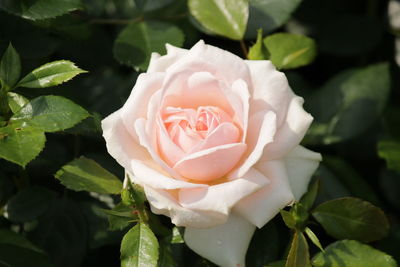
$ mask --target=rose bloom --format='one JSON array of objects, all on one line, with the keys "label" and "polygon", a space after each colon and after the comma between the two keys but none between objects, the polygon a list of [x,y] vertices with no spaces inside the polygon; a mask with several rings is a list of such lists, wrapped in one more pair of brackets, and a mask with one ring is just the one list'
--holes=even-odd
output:
[{"label": "rose bloom", "polygon": [[303,99],[293,93],[284,74],[276,70],[270,61],[254,61],[244,60],[231,53],[200,41],[189,50],[166,45],[167,53],[165,57],[153,52],[147,72],[140,75],[127,101],[122,108],[110,115],[102,121],[103,134],[106,141],[108,152],[124,167],[132,182],[142,186],[154,213],[169,216],[175,225],[186,227],[184,237],[186,244],[198,254],[221,266],[244,266],[246,251],[256,227],[261,228],[283,208],[297,200],[305,193],[311,176],[318,166],[321,156],[299,145],[313,119],[302,107]]}]

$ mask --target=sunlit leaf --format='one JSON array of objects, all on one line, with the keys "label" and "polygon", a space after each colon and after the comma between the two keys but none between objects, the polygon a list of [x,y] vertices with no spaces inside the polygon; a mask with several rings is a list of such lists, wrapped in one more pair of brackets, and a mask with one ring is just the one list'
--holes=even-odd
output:
[{"label": "sunlit leaf", "polygon": [[367,245],[358,242],[353,240],[342,240],[334,243],[325,248],[325,252],[320,252],[313,257],[312,262],[313,266],[320,267],[337,267],[341,266],[352,267],[366,266],[371,267],[376,266],[389,267],[393,267],[397,266],[397,265],[393,258],[386,254]]},{"label": "sunlit leaf", "polygon": [[66,98],[58,96],[41,96],[32,100],[12,116],[11,121],[23,121],[36,126],[46,132],[51,132],[60,131],[71,127],[89,116],[89,114],[85,109]]},{"label": "sunlit leaf", "polygon": [[157,266],[157,263],[159,254],[158,249],[159,247],[157,239],[151,230],[145,223],[139,223],[131,229],[127,233],[123,238],[121,244],[121,267],[128,267],[151,266]]},{"label": "sunlit leaf", "polygon": [[81,73],[85,73],[86,71],[81,69],[76,66],[73,62],[65,60],[60,60],[47,63],[34,70],[28,74],[18,82],[17,86],[19,87],[38,88],[42,88],[55,86],[70,80],[77,75]]},{"label": "sunlit leaf", "polygon": [[245,32],[248,18],[248,1],[246,0],[231,1],[227,0],[189,0],[188,4],[191,15],[197,19],[204,28],[216,34],[235,40],[241,40]]},{"label": "sunlit leaf", "polygon": [[85,191],[109,194],[118,194],[122,189],[122,184],[120,180],[114,175],[103,168],[97,163],[93,160],[83,157],[74,160],[63,166],[55,175],[55,176],[63,185],[72,190],[77,191]]}]

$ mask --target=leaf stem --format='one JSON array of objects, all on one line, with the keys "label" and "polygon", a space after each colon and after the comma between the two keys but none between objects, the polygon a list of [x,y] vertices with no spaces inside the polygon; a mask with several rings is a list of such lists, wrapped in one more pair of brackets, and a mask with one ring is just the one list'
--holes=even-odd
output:
[{"label": "leaf stem", "polygon": [[247,59],[248,57],[248,50],[246,45],[243,39],[239,41],[241,49],[245,58]]}]

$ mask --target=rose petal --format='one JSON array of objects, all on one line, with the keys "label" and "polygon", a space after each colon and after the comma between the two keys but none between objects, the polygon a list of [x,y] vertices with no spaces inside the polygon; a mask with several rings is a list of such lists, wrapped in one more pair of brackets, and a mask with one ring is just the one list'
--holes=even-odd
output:
[{"label": "rose petal", "polygon": [[151,57],[147,71],[147,73],[158,72],[165,72],[167,68],[176,62],[181,58],[187,54],[188,50],[176,47],[169,44],[166,44],[167,55],[161,56],[157,53],[152,53]]},{"label": "rose petal", "polygon": [[176,72],[168,73],[163,84],[163,94],[162,98],[163,100],[162,107],[164,108],[168,107],[191,108],[196,109],[200,106],[215,106],[220,108],[232,116],[236,112],[232,108],[227,98],[226,93],[227,90],[225,85],[219,81],[210,73],[205,71],[200,72],[196,72],[188,68],[180,72]]},{"label": "rose petal", "polygon": [[188,246],[190,248],[198,254],[205,258],[220,266],[227,267],[245,267],[245,258],[248,247],[255,230],[255,226],[239,216],[231,214],[228,220],[225,224],[215,227],[207,229],[199,229],[187,227],[185,230],[184,237],[185,242]]},{"label": "rose petal", "polygon": [[234,143],[211,148],[194,153],[187,156],[178,161],[173,168],[177,172],[188,179],[204,182],[208,182],[223,177],[227,173],[235,166],[242,156],[246,149],[246,144],[240,143]]},{"label": "rose petal", "polygon": [[178,178],[182,177],[174,170],[169,166],[160,158],[155,149],[155,146],[152,146],[149,141],[149,136],[145,130],[146,124],[146,120],[142,118],[140,118],[136,120],[135,125],[135,129],[140,141],[140,144],[147,149],[147,150],[151,156],[152,160],[165,171],[172,177]]},{"label": "rose petal", "polygon": [[134,126],[136,119],[141,118],[146,118],[147,114],[148,104],[152,96],[157,90],[161,90],[162,85],[165,75],[164,73],[144,73],[140,74],[134,87],[128,99],[122,108],[122,112],[121,116],[124,124],[126,128],[133,138],[138,144],[138,138],[135,131]]},{"label": "rose petal", "polygon": [[237,79],[232,85],[231,89],[232,93],[226,93],[231,104],[235,111],[235,121],[238,121],[242,128],[243,133],[242,138],[242,143],[246,139],[247,135],[249,111],[249,102],[250,96],[247,83],[241,79]]},{"label": "rose petal", "polygon": [[134,182],[138,183],[142,185],[147,185],[154,188],[159,189],[166,189],[168,190],[184,188],[191,188],[206,187],[209,185],[201,184],[197,184],[175,179],[171,177],[152,162],[145,162],[138,160],[131,160],[131,167],[134,171],[132,173],[134,177]]},{"label": "rose petal", "polygon": [[132,169],[130,163],[132,159],[136,159],[146,161],[151,161],[149,153],[141,146],[137,143],[135,141],[126,128],[122,120],[121,113],[122,115],[122,108],[102,120],[101,125],[102,123],[103,136],[106,141],[106,146],[108,151],[111,156],[115,158],[118,163],[131,173]]},{"label": "rose petal", "polygon": [[210,187],[187,189],[183,189],[179,191],[179,202],[184,208],[207,211],[213,211],[221,213],[228,214],[230,210],[238,201],[262,188],[269,183],[269,179],[255,169],[250,169],[244,177],[231,181],[210,186]]},{"label": "rose petal", "polygon": [[258,163],[255,167],[272,182],[260,190],[238,202],[233,209],[236,213],[240,215],[253,224],[260,228],[264,226],[269,221],[283,208],[294,200],[289,183],[285,164],[281,161],[269,161],[271,162]]},{"label": "rose petal", "polygon": [[270,61],[260,60],[255,60],[251,61],[245,61],[250,70],[253,88],[252,86],[250,105],[250,114],[254,114],[261,111],[274,111],[277,115],[277,125],[280,126],[283,122],[286,116],[288,105],[291,100],[295,96],[290,87],[289,86],[287,79],[284,73],[277,71],[274,65]]},{"label": "rose petal", "polygon": [[284,159],[288,174],[290,185],[296,201],[298,201],[301,197],[307,190],[309,182],[313,174],[318,167],[319,163],[322,159],[321,154],[311,151],[301,146],[296,146]]},{"label": "rose petal", "polygon": [[171,218],[172,223],[178,226],[191,227],[213,227],[222,224],[226,222],[228,216],[225,214],[214,212],[208,212],[192,210],[181,207],[177,202],[177,201],[173,194],[165,190],[156,189],[149,187],[145,185],[144,188],[146,196],[150,204],[151,209],[153,213],[157,214],[161,214],[167,216]]},{"label": "rose petal", "polygon": [[268,160],[272,160],[282,158],[301,142],[313,119],[311,115],[304,110],[302,106],[304,101],[302,97],[295,97],[290,102],[287,114],[285,121],[281,127],[277,129],[274,139],[274,141],[266,146],[265,151],[262,157],[262,161]]},{"label": "rose petal", "polygon": [[218,146],[227,144],[236,143],[239,141],[240,133],[239,129],[234,125],[230,123],[225,122],[225,123],[220,124],[212,133],[208,135],[206,139],[205,139],[191,150],[189,153],[192,153],[207,149]]},{"label": "rose petal", "polygon": [[247,84],[251,83],[250,73],[246,64],[243,59],[225,50],[210,45],[206,45],[203,40],[201,40],[191,48],[185,57],[180,60],[179,63],[168,69],[168,71],[179,71],[185,68],[185,65],[193,63],[199,59],[206,64],[207,68],[204,68],[205,65],[198,65],[195,67],[196,71],[203,71],[211,66],[213,66],[211,73],[219,80],[224,81],[229,85],[233,84],[233,82],[239,79],[244,80]]},{"label": "rose petal", "polygon": [[243,163],[240,164],[240,167],[227,176],[231,179],[234,179],[238,177],[242,177],[260,158],[263,154],[264,147],[273,141],[274,136],[276,129],[276,116],[274,112],[270,111],[266,113],[260,112],[252,116],[249,121],[249,129],[247,138],[246,142],[247,146],[247,150],[245,155],[243,157]]}]

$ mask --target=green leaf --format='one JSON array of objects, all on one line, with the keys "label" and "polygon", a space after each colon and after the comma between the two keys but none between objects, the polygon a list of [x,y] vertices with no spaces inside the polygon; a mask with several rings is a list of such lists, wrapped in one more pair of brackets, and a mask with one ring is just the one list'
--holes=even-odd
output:
[{"label": "green leaf", "polygon": [[173,244],[184,243],[184,240],[179,228],[177,227],[173,227],[172,230],[172,236],[171,243]]},{"label": "green leaf", "polygon": [[311,209],[314,203],[318,193],[319,183],[319,178],[312,183],[309,184],[307,192],[301,197],[300,202],[307,211]]},{"label": "green leaf", "polygon": [[284,210],[280,210],[280,213],[284,222],[288,228],[293,229],[295,229],[296,225],[296,220],[293,213],[289,211]]},{"label": "green leaf", "polygon": [[23,189],[11,198],[9,200],[6,207],[7,215],[8,219],[13,222],[26,222],[31,221],[35,219],[44,213],[48,208],[50,203],[55,197],[55,193],[43,187],[37,186],[31,186]]},{"label": "green leaf", "polygon": [[312,213],[314,217],[322,226],[328,234],[337,239],[354,239],[365,242],[369,242],[381,239],[387,235],[389,228],[388,220],[382,211],[368,202],[356,198],[346,197],[325,202],[316,207]]},{"label": "green leaf", "polygon": [[397,265],[394,259],[390,256],[367,245],[358,242],[353,240],[342,240],[334,243],[325,248],[325,252],[320,252],[313,257],[312,262],[313,266],[318,267],[339,267],[343,266],[350,267],[357,267],[361,266],[366,267],[374,267],[378,266],[385,267],[396,267]]},{"label": "green leaf", "polygon": [[313,243],[315,245],[322,251],[324,251],[324,250],[318,238],[310,228],[306,227],[305,230],[305,232],[309,238]]},{"label": "green leaf", "polygon": [[8,104],[12,112],[15,113],[19,111],[22,107],[26,105],[29,101],[28,99],[21,95],[13,92],[8,92],[7,95]]},{"label": "green leaf", "polygon": [[330,80],[319,90],[308,99],[305,104],[306,110],[313,114],[315,120],[308,133],[304,142],[318,144],[318,143],[329,144],[345,141],[362,133],[376,121],[380,116],[386,104],[390,89],[390,85],[391,81],[389,67],[388,63],[380,63],[359,69],[347,70],[340,73]]},{"label": "green leaf", "polygon": [[249,0],[249,16],[247,28],[245,38],[252,39],[256,38],[256,30],[261,27],[264,33],[269,33],[280,27],[289,19],[291,15],[301,2],[301,0],[278,0],[280,1],[272,0]]},{"label": "green leaf", "polygon": [[17,122],[8,125],[8,126],[0,128],[0,157],[24,167],[40,153],[44,147],[46,139],[44,132],[40,129],[36,127],[31,126],[24,122]]},{"label": "green leaf", "polygon": [[126,206],[122,203],[118,203],[112,210],[108,210],[102,209],[103,212],[107,214],[109,225],[109,230],[114,231],[122,230],[124,229],[130,224],[134,221],[138,221],[138,215],[133,212],[135,212],[132,207],[128,206]]},{"label": "green leaf", "polygon": [[11,117],[11,121],[25,121],[40,128],[46,132],[54,132],[63,130],[71,127],[89,116],[89,113],[84,109],[70,100],[63,97],[49,95],[51,96],[41,96],[34,99],[26,105]]},{"label": "green leaf", "polygon": [[387,164],[388,168],[395,171],[400,172],[400,143],[399,141],[389,140],[383,140],[378,142],[378,153],[379,157],[385,159]]},{"label": "green leaf", "polygon": [[306,267],[311,266],[310,261],[309,250],[307,242],[302,232],[296,231],[294,234],[291,245],[288,255],[285,267]]},{"label": "green leaf", "polygon": [[64,132],[71,134],[81,135],[88,136],[92,137],[96,135],[100,135],[102,133],[101,124],[102,117],[97,113],[93,113],[88,117],[77,124],[71,128],[68,129]]},{"label": "green leaf", "polygon": [[21,79],[17,85],[17,87],[39,88],[43,88],[55,86],[70,80],[77,75],[82,73],[86,73],[87,71],[81,69],[76,66],[73,62],[65,60],[60,60],[47,63],[34,70]]},{"label": "green leaf", "polygon": [[264,39],[264,43],[271,55],[270,59],[275,66],[279,69],[289,69],[296,68],[310,64],[316,56],[316,45],[313,39],[305,36],[301,35],[286,33],[277,33],[272,35],[265,37]]},{"label": "green leaf", "polygon": [[157,266],[158,256],[159,256],[158,247],[159,247],[157,239],[151,230],[145,223],[139,223],[128,231],[126,235],[123,238],[121,244],[121,267],[128,267],[151,266]]},{"label": "green leaf", "polygon": [[82,5],[80,0],[5,0],[0,2],[0,8],[12,14],[28,19],[33,20],[37,20],[59,16],[78,9],[82,9]]},{"label": "green leaf", "polygon": [[2,82],[4,86],[4,84],[8,87],[9,91],[17,82],[20,76],[21,68],[20,56],[14,48],[11,43],[10,43],[1,60],[0,65],[0,79]]},{"label": "green leaf", "polygon": [[156,52],[162,54],[166,54],[165,44],[168,43],[175,46],[180,46],[183,44],[184,36],[181,30],[175,26],[165,22],[147,21],[145,22],[135,23],[127,26],[121,31],[114,43],[113,52],[114,56],[120,63],[137,68],[142,70],[146,69],[150,61],[151,53]]},{"label": "green leaf", "polygon": [[122,189],[122,184],[120,180],[114,175],[103,168],[97,163],[93,160],[83,157],[81,157],[70,162],[62,167],[55,175],[56,178],[60,180],[63,185],[72,190],[77,191],[85,191],[109,194],[118,194]]},{"label": "green leaf", "polygon": [[269,59],[270,55],[269,51],[268,50],[264,44],[262,34],[262,29],[259,29],[258,31],[256,43],[249,49],[248,58],[250,60],[265,60]]},{"label": "green leaf", "polygon": [[216,34],[235,40],[241,40],[243,37],[246,29],[249,13],[248,0],[238,0],[234,2],[227,0],[189,0],[188,3],[189,10],[192,16],[206,29]]}]

